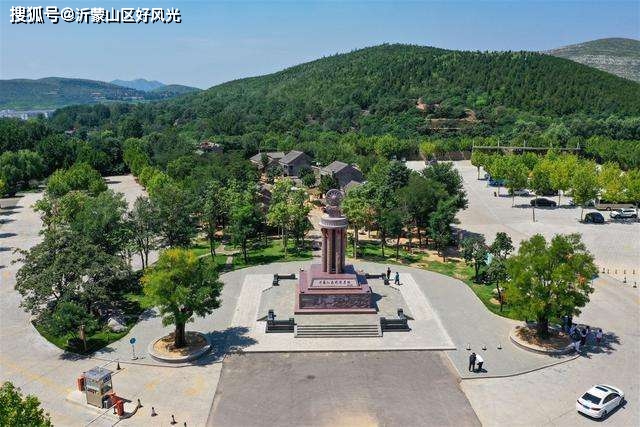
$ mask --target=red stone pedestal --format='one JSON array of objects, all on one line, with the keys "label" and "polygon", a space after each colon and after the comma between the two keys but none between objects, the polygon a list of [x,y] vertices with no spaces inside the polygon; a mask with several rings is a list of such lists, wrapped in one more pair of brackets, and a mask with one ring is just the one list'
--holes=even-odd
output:
[{"label": "red stone pedestal", "polygon": [[323,272],[322,264],[312,264],[309,271],[301,271],[296,294],[295,314],[344,313],[377,313],[373,305],[373,295],[371,289],[364,278],[355,273],[352,266],[345,266],[342,274],[334,274]]}]

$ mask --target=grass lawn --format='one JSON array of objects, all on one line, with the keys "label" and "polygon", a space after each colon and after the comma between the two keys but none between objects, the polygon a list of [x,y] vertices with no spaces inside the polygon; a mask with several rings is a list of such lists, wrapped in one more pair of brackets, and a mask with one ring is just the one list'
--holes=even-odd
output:
[{"label": "grass lawn", "polygon": [[115,341],[120,339],[125,336],[133,325],[128,325],[127,331],[119,332],[111,332],[106,328],[91,335],[87,335],[86,339],[87,343],[87,349],[85,352],[81,342],[79,345],[74,342],[77,337],[70,333],[60,337],[49,334],[39,326],[34,325],[41,335],[50,342],[63,350],[81,354],[88,354],[100,349]]},{"label": "grass lawn", "polygon": [[[490,311],[501,316],[518,320],[524,320],[515,314],[508,304],[504,304],[501,312],[499,304],[494,303],[497,295],[493,293],[495,286],[491,285],[473,283],[474,270],[472,265],[468,265],[462,260],[455,258],[449,258],[445,261],[440,257],[432,253],[418,252],[410,253],[403,248],[399,252],[398,262],[395,257],[395,247],[386,247],[384,258],[379,244],[373,242],[361,241],[359,247],[359,259],[389,264],[401,264],[432,271],[458,279],[467,284]],[[348,249],[348,255],[354,254],[351,244]]]},{"label": "grass lawn", "polygon": [[[240,248],[234,248],[228,244],[226,247],[227,251],[231,249],[238,252],[233,257],[232,269],[236,269],[253,266],[285,261],[291,261],[308,260],[312,258],[312,252],[307,241],[302,249],[296,248],[293,239],[289,239],[287,255],[285,258],[284,250],[281,239],[271,239],[265,243],[264,241],[256,242],[248,249],[247,254],[248,261],[245,262]],[[204,256],[209,255],[209,247],[207,242],[200,242],[191,248],[197,255]],[[228,256],[227,255],[217,254],[215,258],[217,266],[224,267]]]}]

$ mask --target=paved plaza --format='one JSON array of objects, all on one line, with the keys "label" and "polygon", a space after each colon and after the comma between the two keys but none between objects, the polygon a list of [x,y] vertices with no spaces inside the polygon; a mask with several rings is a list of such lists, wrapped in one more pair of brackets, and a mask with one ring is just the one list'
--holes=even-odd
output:
[{"label": "paved plaza", "polygon": [[[570,197],[562,197],[560,208],[535,208],[536,222],[533,222],[530,197],[515,197],[514,208],[506,188],[500,189],[502,197],[494,197],[493,192],[499,190],[495,187],[488,187],[487,180],[478,180],[477,168],[468,161],[457,161],[453,163],[462,176],[469,201],[468,208],[456,215],[460,222],[459,227],[470,232],[484,234],[490,244],[497,232],[505,232],[509,234],[516,245],[521,241],[539,233],[549,238],[556,234],[580,233],[589,251],[593,253],[601,272],[603,267],[610,275],[622,280],[626,277],[629,282],[637,281],[640,285],[640,222],[608,222],[604,224],[583,224],[579,222],[581,209],[569,205]],[[414,170],[424,170],[424,162],[407,162],[407,166]],[[605,219],[609,220],[609,213],[603,212]],[[585,214],[594,209],[584,209]],[[557,196],[549,198],[557,201]]]},{"label": "paved plaza", "polygon": [[[405,303],[412,332],[388,332],[381,338],[343,338],[299,339],[290,334],[264,334],[261,303],[263,291],[271,287],[272,274],[291,274],[308,267],[311,261],[282,263],[252,267],[223,274],[222,306],[210,316],[196,319],[187,329],[204,332],[214,344],[212,353],[192,364],[170,365],[150,359],[145,349],[152,340],[171,331],[152,310],[146,313],[127,336],[89,357],[77,359],[45,341],[29,323],[29,316],[19,307],[20,297],[13,289],[18,265],[11,263],[14,248],[28,249],[39,241],[40,219],[30,208],[42,195],[29,193],[12,202],[2,202],[2,223],[0,230],[0,325],[0,379],[12,381],[27,393],[36,393],[56,425],[113,425],[115,419],[103,416],[85,406],[67,400],[79,374],[99,364],[115,370],[114,360],[120,360],[122,369],[114,375],[115,392],[131,400],[140,399],[144,407],[132,419],[120,421],[118,425],[168,425],[172,413],[178,422],[192,426],[227,421],[226,425],[249,420],[245,425],[279,424],[286,414],[300,425],[419,425],[419,417],[434,420],[432,424],[450,425],[452,420],[461,420],[462,425],[506,425],[571,425],[587,422],[573,410],[575,398],[592,384],[602,382],[620,386],[626,392],[628,404],[605,422],[615,425],[638,425],[640,396],[638,372],[640,324],[638,290],[606,276],[595,280],[592,301],[578,321],[604,329],[608,340],[606,351],[591,348],[582,356],[549,357],[521,350],[510,343],[507,335],[516,322],[491,314],[466,284],[452,278],[416,268],[393,266],[400,274],[402,284],[397,289],[372,282],[374,291],[391,293],[390,306]],[[124,192],[130,203],[143,190],[128,176],[110,178],[110,186]],[[484,356],[486,372],[479,374],[467,372],[467,345]],[[365,262],[354,262],[356,269],[379,274],[386,266]],[[141,358],[131,362],[130,337],[137,338],[136,352]],[[456,376],[462,379],[461,386],[478,418],[469,411],[469,405],[455,383]],[[448,347],[442,351],[371,351],[427,348]],[[306,385],[315,399],[304,399],[299,390]],[[279,293],[296,282],[283,280]],[[264,417],[246,418],[260,409],[264,411]],[[159,417],[149,416],[153,405]],[[441,402],[456,402],[445,409]],[[277,353],[256,353],[261,350]]]},{"label": "paved plaza", "polygon": [[416,426],[421,425],[454,426],[476,426],[480,424],[472,408],[458,386],[455,375],[448,366],[448,360],[439,352],[339,352],[335,353],[291,353],[234,355],[226,359],[208,425],[237,427],[257,425],[274,426]]}]

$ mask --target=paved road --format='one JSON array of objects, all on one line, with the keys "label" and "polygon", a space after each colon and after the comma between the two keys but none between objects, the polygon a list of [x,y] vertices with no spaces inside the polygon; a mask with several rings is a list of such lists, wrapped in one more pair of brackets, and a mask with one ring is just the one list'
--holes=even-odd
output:
[{"label": "paved road", "polygon": [[[498,231],[506,231],[516,243],[539,232],[549,239],[555,234],[580,233],[587,247],[594,255],[598,264],[608,269],[611,274],[622,279],[624,275],[623,270],[627,270],[628,280],[637,280],[640,284],[640,222],[630,223],[583,224],[579,222],[581,208],[568,206],[569,199],[564,197],[560,208],[536,208],[536,222],[532,222],[532,210],[529,204],[531,198],[515,197],[516,207],[512,207],[511,197],[494,197],[493,193],[496,189],[487,186],[486,181],[477,180],[477,170],[468,161],[454,162],[463,177],[469,200],[468,209],[459,213],[458,218],[463,229],[484,234],[490,242]],[[608,220],[608,213],[603,214]],[[506,194],[504,187],[501,191]]]},{"label": "paved road", "polygon": [[350,352],[345,353],[250,354],[229,356],[223,364],[223,370],[208,422],[209,426],[247,427],[252,426],[408,426],[425,425],[450,426],[472,426],[481,424],[458,386],[455,374],[449,369],[447,360],[438,352]]},{"label": "paved road", "polygon": [[628,401],[626,406],[610,416],[604,423],[617,426],[640,426],[640,302],[638,290],[609,278],[603,278],[598,282],[590,303],[576,322],[599,326],[609,335],[609,341],[615,342],[603,351],[595,349],[574,361],[520,376],[502,379],[462,380],[462,386],[483,424],[487,426],[514,425],[592,425],[592,421],[576,413],[574,406],[576,398],[593,385],[601,383],[622,387]]}]

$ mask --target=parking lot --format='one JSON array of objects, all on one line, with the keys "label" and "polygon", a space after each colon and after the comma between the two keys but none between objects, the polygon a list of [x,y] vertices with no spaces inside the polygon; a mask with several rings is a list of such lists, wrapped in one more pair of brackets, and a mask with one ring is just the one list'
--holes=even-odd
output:
[{"label": "parking lot", "polygon": [[[477,179],[477,169],[467,161],[453,162],[462,175],[469,202],[468,208],[458,214],[461,228],[471,232],[484,234],[490,243],[498,231],[508,232],[516,245],[522,240],[539,233],[549,238],[556,234],[580,233],[585,244],[594,255],[600,270],[605,269],[613,276],[622,280],[626,276],[628,281],[640,281],[640,222],[635,221],[619,222],[609,221],[609,212],[603,212],[606,224],[588,224],[580,223],[580,208],[569,205],[570,198],[562,197],[560,206],[555,208],[535,208],[535,223],[533,220],[533,210],[530,205],[531,197],[516,197],[512,208],[512,199],[505,188],[500,189],[501,197],[494,197],[494,192],[499,190],[494,187],[489,187],[487,181]],[[424,168],[424,162],[407,162],[407,166],[415,170]],[[595,209],[585,209],[584,214]],[[550,197],[557,202],[558,197]]]},{"label": "parking lot", "polygon": [[228,356],[223,363],[222,373],[207,426],[246,426],[263,425],[294,426],[406,426],[426,425],[449,426],[475,426],[481,424],[457,382],[455,374],[441,352],[408,352],[263,353]]}]

